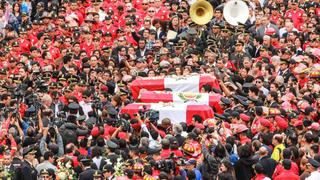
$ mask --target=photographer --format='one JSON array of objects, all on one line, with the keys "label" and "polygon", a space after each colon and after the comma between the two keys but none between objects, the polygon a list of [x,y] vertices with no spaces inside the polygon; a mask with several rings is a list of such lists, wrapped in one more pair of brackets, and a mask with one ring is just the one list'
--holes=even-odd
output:
[{"label": "photographer", "polygon": [[51,127],[53,126],[44,128],[43,133],[43,135],[40,141],[40,151],[43,156],[47,150],[49,150],[59,157],[63,156],[64,154],[64,146],[62,138],[57,127],[58,126]]},{"label": "photographer", "polygon": [[154,149],[159,148],[160,146],[160,145],[158,140],[160,139],[153,139],[152,135],[151,135],[149,130],[144,122],[150,123],[150,126],[154,126],[150,121],[148,118],[143,121],[141,118],[139,113],[138,112],[135,116],[136,118],[139,122],[141,126],[142,131],[148,134],[149,144],[149,148]]}]

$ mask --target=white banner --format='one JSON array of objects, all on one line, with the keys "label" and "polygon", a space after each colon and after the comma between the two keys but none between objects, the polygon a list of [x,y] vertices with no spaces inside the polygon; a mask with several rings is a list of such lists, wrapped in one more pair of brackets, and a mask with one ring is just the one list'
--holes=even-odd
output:
[{"label": "white banner", "polygon": [[180,77],[168,77],[164,78],[164,87],[172,89],[173,92],[192,92],[197,93],[199,92],[199,88],[200,76],[194,76],[184,77],[178,76]]},{"label": "white banner", "polygon": [[194,105],[209,105],[209,94],[207,93],[191,93],[187,92],[185,93],[179,92],[181,93],[173,92],[173,102],[176,103],[184,103]]},{"label": "white banner", "polygon": [[187,104],[182,104],[164,103],[159,103],[155,104],[151,104],[150,110],[151,109],[159,111],[159,121],[157,122],[161,123],[161,121],[165,118],[169,118],[173,124],[177,124],[181,122],[186,122],[187,110]]}]

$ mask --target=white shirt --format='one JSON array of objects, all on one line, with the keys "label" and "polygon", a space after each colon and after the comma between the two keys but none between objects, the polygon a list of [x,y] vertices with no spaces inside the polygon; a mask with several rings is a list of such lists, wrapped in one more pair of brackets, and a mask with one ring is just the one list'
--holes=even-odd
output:
[{"label": "white shirt", "polygon": [[86,103],[83,101],[82,101],[78,104],[82,107],[84,114],[85,116],[86,114],[86,121],[89,117],[88,116],[88,112],[92,111],[92,103]]},{"label": "white shirt", "polygon": [[[283,36],[287,31],[286,27],[281,28],[279,31],[279,35],[281,39]],[[295,28],[293,28],[292,31],[293,33],[294,31],[297,32],[299,31]]]},{"label": "white shirt", "polygon": [[319,180],[320,178],[320,172],[318,171],[314,171],[316,172],[312,172],[309,177],[306,178],[306,180]]}]

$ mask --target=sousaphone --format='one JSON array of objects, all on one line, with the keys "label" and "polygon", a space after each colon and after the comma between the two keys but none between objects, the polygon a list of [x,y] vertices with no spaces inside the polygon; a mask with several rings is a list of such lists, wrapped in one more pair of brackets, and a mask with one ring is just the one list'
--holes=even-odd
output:
[{"label": "sousaphone", "polygon": [[197,0],[196,2],[192,3],[192,4],[189,11],[190,17],[194,23],[195,23],[199,25],[204,25],[206,24],[212,19],[213,15],[213,8],[209,2],[204,0]]},{"label": "sousaphone", "polygon": [[249,9],[247,5],[244,1],[238,0],[230,0],[224,5],[223,14],[225,20],[230,24],[234,26],[238,26],[240,24],[245,24],[245,23],[249,17]]}]

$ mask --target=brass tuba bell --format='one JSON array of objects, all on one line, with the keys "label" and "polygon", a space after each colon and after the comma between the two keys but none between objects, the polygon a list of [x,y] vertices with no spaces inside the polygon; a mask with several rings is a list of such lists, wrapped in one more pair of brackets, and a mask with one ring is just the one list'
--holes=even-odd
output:
[{"label": "brass tuba bell", "polygon": [[213,8],[211,4],[207,1],[203,0],[197,0],[197,2],[193,3],[190,8],[189,13],[191,18],[193,22],[199,25],[204,25],[206,24],[212,19],[213,15]]}]

